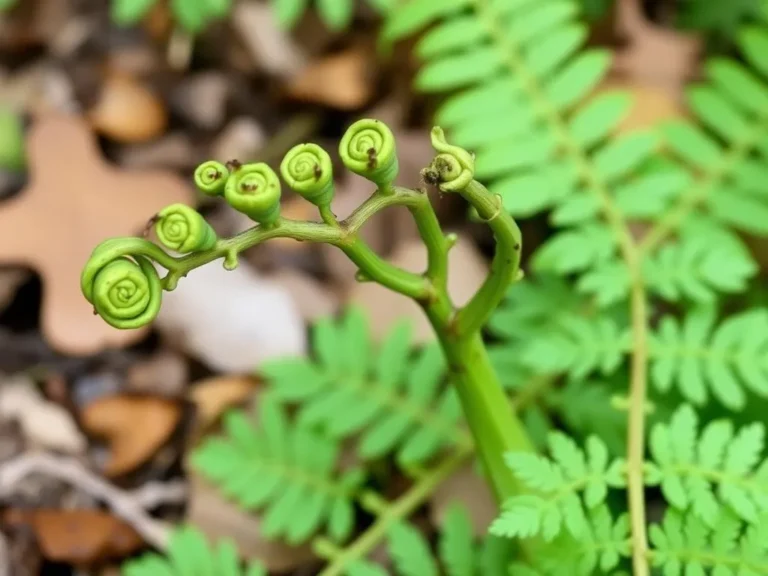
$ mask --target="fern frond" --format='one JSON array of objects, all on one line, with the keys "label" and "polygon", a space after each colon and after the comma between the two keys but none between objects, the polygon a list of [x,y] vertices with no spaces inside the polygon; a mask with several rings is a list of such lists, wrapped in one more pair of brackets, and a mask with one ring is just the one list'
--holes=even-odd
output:
[{"label": "fern frond", "polygon": [[690,405],[684,405],[676,411],[669,423],[657,423],[651,431],[649,447],[654,461],[648,468],[648,482],[659,482],[665,499],[675,508],[682,512],[688,512],[707,526],[714,527],[731,512],[749,523],[755,523],[768,509],[768,460],[763,459],[765,427],[758,421],[735,432],[732,422],[725,420],[712,420],[700,431],[697,414]]},{"label": "fern frond", "polygon": [[676,241],[665,245],[645,260],[643,274],[649,290],[667,301],[676,302],[687,300],[698,304],[713,303],[719,295],[741,293],[747,289],[749,280],[753,279],[759,268],[743,241],[734,233],[710,219],[688,218],[682,227]]},{"label": "fern frond", "polygon": [[246,510],[263,510],[262,532],[266,538],[282,538],[291,543],[302,543],[323,527],[335,540],[343,540],[349,536],[354,526],[354,497],[363,483],[364,475],[359,469],[338,472],[339,448],[337,443],[305,427],[289,421],[276,400],[266,393],[259,401],[259,427],[253,426],[242,412],[236,411],[225,415],[224,423],[226,434],[223,438],[209,439],[192,454],[192,464],[221,490],[224,495],[234,500]]},{"label": "fern frond", "polygon": [[606,313],[590,317],[580,315],[567,315],[558,319],[547,332],[534,336],[522,350],[521,362],[535,373],[542,374],[564,373],[575,379],[580,379],[596,372],[605,375],[613,374],[622,364],[629,346],[629,331],[627,326],[620,324]]},{"label": "fern frond", "polygon": [[670,315],[662,318],[652,338],[650,348],[651,366],[650,377],[659,392],[665,393],[675,386],[686,399],[697,405],[703,405],[711,394],[721,403],[731,410],[742,410],[747,402],[747,390],[763,398],[768,397],[768,312],[763,308],[750,309],[728,317],[717,327],[717,310],[711,306],[701,306],[689,312],[682,322]]},{"label": "fern frond", "polygon": [[426,461],[443,449],[469,443],[469,436],[461,427],[461,409],[453,389],[445,387],[446,365],[440,346],[436,342],[414,352],[409,324],[401,323],[394,327],[378,348],[371,341],[367,318],[361,309],[352,307],[338,323],[329,318],[319,320],[313,330],[313,348],[317,359],[305,358],[282,359],[266,363],[260,372],[269,382],[270,390],[282,401],[299,405],[299,421],[321,429],[333,438],[340,439],[356,436],[358,454],[366,460],[396,453],[400,464],[410,465]]},{"label": "fern frond", "polygon": [[121,576],[196,576],[200,574],[223,576],[267,576],[266,569],[258,562],[253,562],[243,570],[234,544],[228,541],[222,541],[214,546],[209,545],[202,533],[191,527],[176,528],[171,535],[166,557],[153,553],[145,554],[136,559],[125,562],[121,568]]},{"label": "fern frond", "polygon": [[525,576],[562,576],[566,574],[576,576],[592,576],[596,574],[610,574],[618,576],[616,569],[623,558],[629,557],[631,549],[629,531],[629,519],[625,513],[615,519],[609,509],[604,503],[586,512],[586,527],[581,537],[577,540],[565,537],[558,538],[551,542],[541,542],[533,548],[535,554],[528,564],[517,563],[512,565],[511,574]]},{"label": "fern frond", "polygon": [[654,549],[649,553],[652,564],[662,569],[665,575],[711,574],[726,576],[768,574],[768,517],[762,515],[756,523],[745,526],[733,515],[724,515],[715,526],[709,526],[693,514],[682,514],[676,510],[668,510],[662,523],[650,526],[649,537]]},{"label": "fern frond", "polygon": [[748,64],[742,64],[732,59],[713,58],[705,66],[706,80],[688,90],[688,104],[696,121],[678,120],[668,123],[663,130],[667,147],[699,177],[680,196],[675,209],[666,214],[644,240],[643,247],[647,250],[658,245],[683,225],[690,214],[702,208],[724,224],[753,234],[768,235],[768,197],[765,193],[765,177],[768,172],[767,144],[768,138],[768,116],[765,111],[768,104],[768,27],[752,26],[739,34],[738,45]]},{"label": "fern frond", "polygon": [[553,432],[549,438],[550,459],[537,454],[519,453],[505,455],[507,464],[522,483],[534,493],[513,497],[503,504],[503,512],[491,525],[490,532],[498,536],[513,538],[529,538],[540,536],[546,541],[552,541],[565,529],[578,540],[588,533],[588,524],[584,509],[592,509],[603,503],[608,495],[608,487],[621,487],[625,486],[624,461],[617,459],[611,462],[607,448],[603,442],[593,435],[586,440],[586,453],[569,437],[559,432]]},{"label": "fern frond", "polygon": [[448,510],[442,523],[437,543],[437,554],[434,554],[430,545],[424,534],[411,524],[401,523],[393,525],[389,531],[387,539],[387,546],[394,565],[394,571],[388,572],[381,567],[365,561],[357,562],[346,571],[347,576],[383,576],[387,574],[394,576],[437,576],[441,574],[448,576],[508,576],[513,549],[508,541],[489,535],[478,541],[474,537],[471,521],[465,509],[459,505],[454,504]]},{"label": "fern frond", "polygon": [[579,277],[578,290],[595,297],[598,304],[605,307],[626,298],[630,276],[618,258],[618,247],[625,251],[631,240],[613,190],[625,188],[624,198],[633,192],[629,183],[654,156],[660,143],[654,133],[641,131],[615,136],[618,127],[630,108],[631,100],[625,93],[613,91],[589,97],[607,74],[611,60],[609,51],[586,47],[587,26],[577,21],[578,5],[574,0],[457,0],[435,3],[431,0],[412,0],[391,14],[383,35],[393,41],[430,26],[417,50],[425,62],[415,81],[418,89],[433,93],[452,92],[436,114],[436,122],[446,129],[457,144],[476,151],[476,176],[502,197],[506,209],[515,216],[526,217],[551,209],[553,223],[567,229],[551,237],[534,259],[537,270]]}]

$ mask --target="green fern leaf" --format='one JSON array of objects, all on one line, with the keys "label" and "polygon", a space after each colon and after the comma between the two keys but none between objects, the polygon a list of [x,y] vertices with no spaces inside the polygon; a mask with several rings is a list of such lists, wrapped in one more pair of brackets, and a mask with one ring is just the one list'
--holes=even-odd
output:
[{"label": "green fern leaf", "polygon": [[725,224],[753,234],[768,235],[768,202],[762,185],[755,186],[756,176],[768,168],[765,158],[766,138],[768,131],[763,108],[758,105],[766,96],[766,81],[768,77],[768,60],[763,49],[768,45],[768,33],[764,27],[751,27],[739,35],[739,45],[747,61],[761,77],[754,74],[741,65],[715,58],[706,68],[707,79],[688,91],[688,101],[694,115],[704,129],[685,121],[675,121],[666,126],[663,132],[669,149],[699,174],[699,178],[680,196],[680,213],[673,219],[664,223],[670,233],[685,223],[693,208],[704,207],[712,216]]},{"label": "green fern leaf", "polygon": [[624,486],[623,460],[610,461],[607,446],[595,436],[588,438],[586,453],[570,438],[559,432],[552,432],[548,443],[552,459],[529,453],[515,453],[504,456],[507,464],[521,482],[537,494],[516,496],[504,503],[502,514],[491,524],[490,531],[494,535],[515,538],[529,538],[540,535],[545,541],[552,541],[566,528],[571,535],[578,539],[582,538],[588,531],[589,526],[584,509],[592,509],[605,502],[609,486],[620,487]]},{"label": "green fern leaf", "polygon": [[133,25],[145,17],[152,7],[156,4],[157,0],[112,0],[110,12],[112,21],[121,26]]},{"label": "green fern leaf", "polygon": [[768,511],[768,462],[761,461],[765,431],[762,423],[754,423],[734,432],[732,423],[726,420],[712,420],[700,432],[696,413],[690,405],[684,405],[676,411],[669,424],[661,423],[655,425],[651,433],[650,448],[653,459],[653,467],[649,469],[653,475],[659,477],[663,494],[671,505],[682,512],[687,511],[710,527],[715,527],[725,514],[733,513],[745,521],[754,523],[762,513]]},{"label": "green fern leaf", "polygon": [[396,453],[400,464],[407,465],[421,463],[431,458],[444,448],[466,443],[469,437],[460,426],[461,412],[454,390],[445,386],[446,366],[440,347],[436,342],[414,353],[410,338],[411,327],[402,324],[395,326],[378,347],[373,347],[365,314],[359,308],[351,308],[338,324],[328,317],[314,325],[312,343],[317,359],[282,359],[267,363],[261,369],[276,397],[287,403],[300,404],[299,419],[303,424],[318,427],[335,439],[344,439],[356,435],[358,452],[363,458],[372,459]]},{"label": "green fern leaf", "polygon": [[571,315],[560,318],[547,332],[531,339],[522,350],[521,360],[524,365],[536,373],[545,374],[567,373],[573,379],[581,379],[596,371],[604,375],[611,375],[622,365],[629,338],[626,328],[608,316],[590,317]]},{"label": "green fern leaf", "polygon": [[388,540],[389,550],[399,574],[403,576],[439,576],[438,566],[431,553],[429,545],[420,532],[413,526],[401,523],[393,526],[390,530]]},{"label": "green fern leaf", "polygon": [[338,31],[346,28],[351,21],[354,14],[354,4],[352,0],[317,0],[317,9],[320,17],[329,29]]},{"label": "green fern leaf", "polygon": [[668,510],[661,524],[652,525],[649,532],[650,540],[654,548],[650,555],[651,563],[663,570],[665,574],[713,574],[717,575],[758,574],[768,573],[768,518],[762,516],[756,524],[744,527],[733,515],[724,515],[715,526],[708,526],[699,518],[691,514],[685,515],[676,510]]},{"label": "green fern leaf", "polygon": [[122,576],[195,576],[199,574],[209,574],[219,576],[267,576],[266,569],[258,562],[254,562],[242,570],[235,545],[228,541],[219,542],[215,547],[210,546],[201,532],[191,527],[180,527],[172,533],[169,543],[167,558],[153,553],[147,554],[123,564],[121,570]]},{"label": "green fern leaf", "polygon": [[719,294],[742,293],[748,288],[748,282],[758,273],[758,266],[739,237],[711,220],[691,218],[680,232],[677,242],[667,244],[644,263],[643,274],[650,289],[656,294],[669,301],[676,302],[686,299],[701,304],[713,303]]},{"label": "green fern leaf", "polygon": [[472,525],[468,515],[464,509],[457,505],[453,505],[447,510],[442,526],[442,537],[439,544],[440,555],[448,576],[475,576],[475,561],[474,538]]},{"label": "green fern leaf", "polygon": [[336,472],[339,448],[334,442],[304,427],[289,422],[276,400],[265,394],[259,404],[260,424],[258,428],[249,423],[242,412],[232,412],[225,416],[226,437],[209,440],[193,453],[192,462],[197,469],[219,487],[226,496],[236,501],[246,509],[263,510],[263,534],[270,538],[283,538],[292,544],[305,541],[324,526],[334,539],[342,540],[348,537],[353,527],[353,497],[362,484],[363,474],[355,469],[340,473]]},{"label": "green fern leaf", "polygon": [[631,555],[631,545],[629,533],[629,520],[626,514],[614,518],[606,505],[602,504],[587,511],[584,533],[579,541],[564,535],[550,542],[540,542],[532,543],[533,552],[527,564],[517,563],[513,565],[510,573],[515,575],[534,576],[561,576],[565,574],[576,576],[592,576],[596,574],[612,574],[616,576],[622,573],[616,571],[622,560]]},{"label": "green fern leaf", "polygon": [[717,400],[730,409],[740,410],[745,406],[747,399],[746,391],[750,391],[762,397],[768,397],[768,366],[765,361],[765,355],[768,348],[768,313],[763,309],[748,310],[732,316],[716,327],[716,310],[712,307],[700,307],[690,312],[681,325],[678,320],[670,316],[663,317],[652,340],[650,353],[652,357],[651,380],[660,392],[665,393],[675,384],[684,397],[695,404],[702,405],[709,397],[708,389]]}]

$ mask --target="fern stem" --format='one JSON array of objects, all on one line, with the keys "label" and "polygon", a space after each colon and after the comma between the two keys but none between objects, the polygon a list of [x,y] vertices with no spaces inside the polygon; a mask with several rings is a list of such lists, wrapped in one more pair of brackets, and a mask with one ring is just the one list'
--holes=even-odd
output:
[{"label": "fern stem", "polygon": [[466,448],[457,451],[412,487],[403,495],[394,502],[378,517],[376,521],[364,534],[348,547],[336,553],[327,567],[320,572],[317,576],[340,576],[345,573],[345,569],[353,562],[365,557],[385,538],[388,531],[392,525],[410,515],[428,498],[433,494],[437,487],[454,473],[467,459],[472,452],[471,448]]},{"label": "fern stem", "polygon": [[636,281],[632,287],[631,298],[632,330],[634,346],[631,368],[628,422],[627,485],[633,547],[633,575],[638,576],[647,576],[649,572],[647,557],[648,545],[646,526],[645,495],[643,468],[645,449],[645,422],[646,414],[648,342],[647,313],[647,297],[643,284]]},{"label": "fern stem", "polygon": [[470,336],[482,329],[505,296],[510,285],[516,278],[519,268],[522,250],[522,239],[520,230],[513,218],[502,208],[500,196],[491,194],[480,182],[473,180],[460,193],[476,210],[481,218],[488,223],[494,233],[496,248],[488,276],[477,292],[463,308],[457,312],[455,323],[457,334]]}]

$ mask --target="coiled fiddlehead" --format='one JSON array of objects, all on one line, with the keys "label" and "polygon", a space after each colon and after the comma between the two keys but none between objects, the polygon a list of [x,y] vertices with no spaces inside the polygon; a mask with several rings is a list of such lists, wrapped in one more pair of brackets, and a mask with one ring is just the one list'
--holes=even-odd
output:
[{"label": "coiled fiddlehead", "polygon": [[182,253],[211,249],[216,244],[217,236],[213,229],[197,211],[186,205],[178,203],[169,206],[160,211],[156,218],[155,230],[159,239],[163,245],[172,250]]},{"label": "coiled fiddlehead", "polygon": [[295,146],[285,156],[280,167],[281,174],[290,187],[310,202],[318,206],[329,206],[334,195],[332,163],[330,156],[324,149],[314,143],[306,143]]},{"label": "coiled fiddlehead", "polygon": [[388,127],[381,121],[370,119],[362,119],[351,125],[344,135],[340,144],[339,151],[342,161],[349,170],[373,182],[380,188],[388,188],[397,176],[399,168],[394,135]]},{"label": "coiled fiddlehead", "polygon": [[279,218],[280,208],[281,187],[280,182],[275,172],[266,163],[252,163],[238,166],[230,175],[226,183],[224,194],[226,201],[235,209],[247,215],[253,220],[262,224],[271,224]]},{"label": "coiled fiddlehead", "polygon": [[158,247],[150,242],[134,238],[114,238],[101,243],[93,252],[81,275],[81,289],[85,297],[94,307],[95,312],[114,328],[129,329],[139,328],[151,323],[159,312],[162,299],[162,283],[152,261],[144,255],[137,253],[141,251],[154,255],[162,254],[161,258],[166,259],[170,258]]},{"label": "coiled fiddlehead", "polygon": [[198,166],[194,173],[194,182],[197,188],[206,195],[213,196],[220,196],[224,191],[226,183],[230,174],[229,171],[225,165],[216,161],[206,161]]},{"label": "coiled fiddlehead", "polygon": [[472,154],[461,148],[447,143],[444,132],[440,127],[434,127],[431,132],[431,142],[433,147],[438,153],[429,167],[422,171],[422,176],[427,183],[437,186],[442,192],[457,192],[466,188],[472,181],[474,177],[474,158]]}]

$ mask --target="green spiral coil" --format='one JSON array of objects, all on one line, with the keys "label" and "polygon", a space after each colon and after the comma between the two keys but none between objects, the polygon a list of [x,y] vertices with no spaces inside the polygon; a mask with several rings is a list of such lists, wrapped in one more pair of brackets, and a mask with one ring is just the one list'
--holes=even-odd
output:
[{"label": "green spiral coil", "polygon": [[159,276],[150,259],[140,255],[130,258],[125,253],[125,247],[136,239],[116,239],[106,240],[94,250],[81,275],[81,289],[85,297],[94,307],[95,312],[110,325],[119,329],[134,329],[148,325],[154,320],[160,310],[162,299],[162,288]]},{"label": "green spiral coil", "polygon": [[447,143],[443,130],[439,127],[434,127],[431,132],[431,141],[433,148],[439,153],[432,162],[429,168],[424,171],[425,179],[438,186],[442,192],[457,192],[466,188],[472,181],[474,177],[474,158],[472,154],[461,148]]},{"label": "green spiral coil", "polygon": [[194,173],[194,182],[197,188],[206,195],[213,196],[218,196],[223,193],[230,173],[225,165],[216,161],[206,161],[198,166]]},{"label": "green spiral coil", "polygon": [[363,119],[354,123],[345,133],[340,143],[339,150],[342,161],[349,170],[375,183],[378,187],[383,188],[390,186],[397,176],[399,167],[397,158],[395,138],[388,126],[382,122],[374,119]]},{"label": "green spiral coil", "polygon": [[280,167],[281,174],[290,187],[310,202],[318,206],[329,206],[334,195],[332,161],[327,152],[318,145],[311,143],[305,143],[293,147],[285,156]]},{"label": "green spiral coil", "polygon": [[186,205],[178,203],[168,206],[159,212],[156,219],[155,230],[160,241],[163,245],[170,249],[183,254],[213,248],[217,240],[215,231],[196,210]]},{"label": "green spiral coil", "polygon": [[277,175],[266,163],[243,164],[231,173],[226,185],[224,195],[227,202],[235,209],[247,215],[253,220],[262,224],[271,224],[279,218],[280,210],[281,184]]}]

